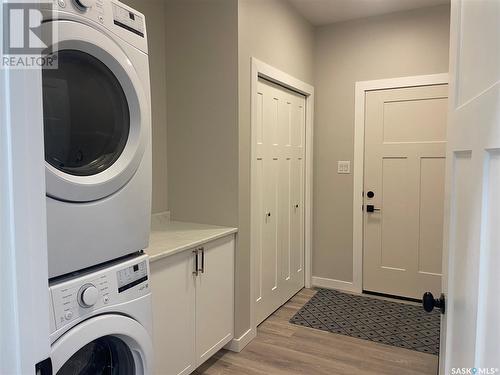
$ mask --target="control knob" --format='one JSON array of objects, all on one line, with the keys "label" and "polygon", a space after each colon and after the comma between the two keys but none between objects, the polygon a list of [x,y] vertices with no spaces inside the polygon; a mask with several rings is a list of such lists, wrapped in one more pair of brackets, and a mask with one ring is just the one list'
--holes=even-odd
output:
[{"label": "control knob", "polygon": [[95,4],[95,0],[75,0],[76,4],[82,8],[90,8],[94,6]]},{"label": "control knob", "polygon": [[97,302],[98,296],[98,289],[92,284],[86,284],[80,288],[78,301],[81,306],[86,308],[91,307]]}]

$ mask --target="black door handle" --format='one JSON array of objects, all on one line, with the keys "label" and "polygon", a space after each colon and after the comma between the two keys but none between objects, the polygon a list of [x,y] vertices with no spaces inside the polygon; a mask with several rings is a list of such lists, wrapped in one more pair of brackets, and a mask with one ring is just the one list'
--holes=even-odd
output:
[{"label": "black door handle", "polygon": [[425,292],[422,299],[422,304],[425,311],[427,312],[431,312],[434,308],[435,307],[439,308],[442,314],[446,313],[445,312],[445,298],[444,294],[441,294],[439,299],[435,299],[432,293],[430,292]]},{"label": "black door handle", "polygon": [[381,211],[381,209],[379,208],[375,208],[375,206],[373,205],[366,205],[366,212],[371,213],[375,212],[376,211]]}]

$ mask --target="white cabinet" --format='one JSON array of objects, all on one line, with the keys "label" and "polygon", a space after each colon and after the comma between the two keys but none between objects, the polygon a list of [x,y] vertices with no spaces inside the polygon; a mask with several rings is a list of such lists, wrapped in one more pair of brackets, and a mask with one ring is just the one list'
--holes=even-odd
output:
[{"label": "white cabinet", "polygon": [[160,259],[151,263],[152,279],[151,283],[153,296],[153,323],[155,359],[155,374],[168,375],[188,374],[219,350],[233,338],[234,316],[234,235],[230,235],[202,246]]},{"label": "white cabinet", "polygon": [[155,355],[155,374],[188,374],[196,368],[195,345],[195,280],[192,274],[195,262],[191,251],[185,251],[150,263],[152,281],[151,282],[153,301],[153,339]]},{"label": "white cabinet", "polygon": [[224,239],[210,243],[202,247],[199,256],[199,262],[202,266],[201,271],[196,279],[196,351],[197,363],[200,364],[210,357],[233,338],[234,316],[234,243],[232,235],[230,240]]}]

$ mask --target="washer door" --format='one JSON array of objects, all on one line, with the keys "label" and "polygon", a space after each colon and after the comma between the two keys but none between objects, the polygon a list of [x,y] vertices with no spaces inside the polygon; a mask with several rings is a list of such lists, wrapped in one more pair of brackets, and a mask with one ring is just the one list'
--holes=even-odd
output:
[{"label": "washer door", "polygon": [[51,47],[58,58],[58,69],[46,69],[42,70],[43,90],[44,129],[47,195],[60,200],[76,202],[88,202],[104,198],[116,192],[128,182],[139,166],[150,134],[150,108],[140,80],[131,62],[121,47],[105,34],[84,24],[71,21],[51,21],[58,22],[59,41]]},{"label": "washer door", "polygon": [[102,315],[83,322],[67,332],[53,344],[51,357],[54,374],[59,375],[141,375],[149,374],[152,370],[152,347],[151,338],[145,329],[139,323],[132,319],[121,315]]}]

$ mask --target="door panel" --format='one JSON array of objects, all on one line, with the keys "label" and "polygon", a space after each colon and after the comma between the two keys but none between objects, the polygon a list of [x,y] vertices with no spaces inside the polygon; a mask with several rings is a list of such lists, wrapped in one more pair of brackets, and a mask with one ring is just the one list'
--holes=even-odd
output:
[{"label": "door panel", "polygon": [[305,102],[305,97],[277,85],[263,80],[259,80],[254,116],[257,120],[254,138],[256,153],[253,163],[253,203],[252,242],[257,255],[255,259],[255,299],[257,324],[262,321],[290,298],[304,286],[304,247],[303,220],[304,210],[304,176]]},{"label": "door panel", "polygon": [[429,290],[439,294],[441,287],[442,228],[444,195],[444,167],[446,140],[447,85],[434,85],[386,90],[371,91],[366,94],[365,150],[364,191],[374,191],[375,196],[371,198],[365,197],[365,205],[370,204],[381,210],[370,213],[365,212],[364,229],[363,290],[420,299],[424,291]]},{"label": "door panel", "polygon": [[218,351],[233,338],[234,318],[234,235],[211,242],[203,247],[203,253],[201,262],[203,271],[196,278],[196,347],[197,367]]},{"label": "door panel", "polygon": [[279,164],[278,160],[272,159],[264,161],[265,167],[265,180],[264,185],[265,189],[263,193],[265,202],[264,227],[263,255],[262,260],[262,276],[264,288],[264,294],[268,299],[272,299],[272,296],[277,293],[280,265],[281,267],[280,246],[280,239],[278,231],[278,222],[280,217],[278,212],[279,190],[278,182]]},{"label": "door panel", "polygon": [[152,281],[151,281],[153,304],[155,370],[156,374],[165,373],[169,375],[181,375],[190,373],[196,368],[195,347],[195,280],[193,275],[194,267],[194,255],[189,250],[157,261],[150,264]]},{"label": "door panel", "polygon": [[498,354],[498,339],[500,332],[498,313],[500,288],[498,244],[499,210],[498,193],[499,189],[500,111],[500,1],[457,1],[451,3],[450,54],[450,107],[449,111],[446,189],[445,214],[445,253],[443,265],[448,267],[443,283],[443,289],[447,299],[447,310],[441,325],[441,334],[440,373],[447,374],[457,368],[476,369],[478,373],[500,368],[500,358]]},{"label": "door panel", "polygon": [[[384,119],[383,137],[384,143],[395,142],[393,143],[444,141],[446,140],[446,127],[442,124],[446,124],[447,102],[447,98],[412,98],[405,100],[384,101],[383,115]],[[411,116],[411,114],[418,114],[418,116]],[[404,118],[404,123],[401,122]]]},{"label": "door panel", "polygon": [[291,166],[292,162],[290,158],[286,158],[282,160],[280,172],[281,173],[280,182],[281,197],[279,211],[279,233],[281,233],[281,279],[287,281],[291,280],[291,256],[292,244],[290,236],[291,236],[291,215],[292,213],[290,207],[292,203],[291,189],[292,183],[291,178],[292,168]]},{"label": "door panel", "polygon": [[291,211],[290,216],[290,236],[291,240],[290,245],[291,263],[290,267],[291,271],[292,289],[292,294],[304,286],[304,252],[305,248],[304,227],[304,158],[298,158],[292,163],[291,200],[288,209]]},{"label": "door panel", "polygon": [[[478,326],[477,359],[479,367],[486,367],[494,358],[498,358],[498,339],[500,335],[500,323],[498,317],[498,311],[500,311],[500,299],[496,298],[500,283],[500,275],[498,271],[500,267],[500,235],[498,229],[500,225],[500,216],[499,212],[500,202],[498,195],[500,188],[500,148],[488,151],[485,155],[485,167],[484,172],[487,177],[487,181],[484,187],[484,235],[483,259],[480,265],[480,284],[482,288],[478,296],[479,303],[478,316]],[[498,360],[493,366],[498,367]]]},{"label": "door panel", "polygon": [[419,211],[420,213],[418,251],[418,273],[428,273],[437,275],[441,274],[442,266],[443,221],[444,209],[444,199],[440,196],[435,194],[436,190],[444,192],[445,158],[420,158],[420,202]]},{"label": "door panel", "polygon": [[[467,270],[467,272],[450,272],[449,279],[454,288],[454,319],[451,323],[451,332],[460,332],[460,340],[455,340],[454,348],[458,353],[469,353],[461,358],[457,358],[456,366],[467,367],[467,363],[472,363],[475,344],[477,313],[478,262],[479,258],[474,253],[479,240],[477,228],[479,224],[479,211],[473,208],[473,203],[468,197],[475,194],[475,187],[467,182],[474,173],[473,168],[472,152],[467,151],[453,153],[453,183],[454,189],[451,203],[455,220],[454,227],[463,229],[453,233],[450,245],[460,252],[462,256],[455,256],[451,261],[450,270]],[[472,226],[467,225],[472,218],[478,221]],[[463,324],[466,320],[467,324]]]},{"label": "door panel", "polygon": [[[383,208],[383,212],[379,215],[369,215],[367,218],[370,224],[374,221],[375,226],[381,233],[381,249],[380,263],[382,268],[391,268],[397,270],[406,271],[409,267],[408,260],[408,256],[412,251],[411,246],[408,246],[408,239],[411,234],[411,216],[403,214],[410,210],[407,194],[411,187],[411,182],[409,178],[409,161],[406,157],[399,158],[382,158],[382,179],[381,183],[382,191],[382,198],[380,204]],[[376,223],[377,219],[381,221],[380,227]]]}]

